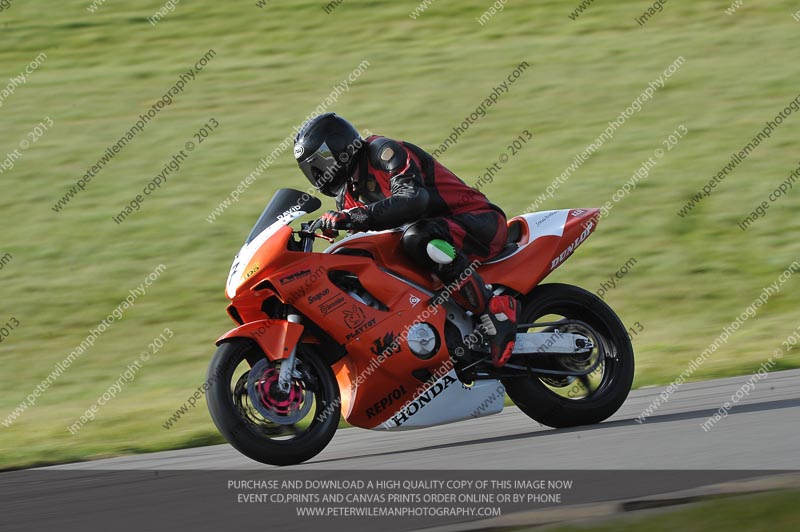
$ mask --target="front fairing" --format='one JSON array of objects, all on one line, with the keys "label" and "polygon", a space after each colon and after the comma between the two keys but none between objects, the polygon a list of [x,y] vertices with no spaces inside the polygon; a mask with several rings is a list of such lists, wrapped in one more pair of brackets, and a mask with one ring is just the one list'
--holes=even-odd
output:
[{"label": "front fairing", "polygon": [[[295,220],[320,208],[321,204],[319,199],[306,193],[291,189],[280,189],[273,197],[249,234],[244,244],[237,254],[231,266],[226,285],[226,295],[231,300],[235,298],[240,288],[254,275],[261,270],[267,267],[271,258],[278,258],[280,250],[286,250],[286,244],[291,235],[291,230],[288,226]],[[263,253],[263,248],[272,246],[276,247],[268,253]]]}]

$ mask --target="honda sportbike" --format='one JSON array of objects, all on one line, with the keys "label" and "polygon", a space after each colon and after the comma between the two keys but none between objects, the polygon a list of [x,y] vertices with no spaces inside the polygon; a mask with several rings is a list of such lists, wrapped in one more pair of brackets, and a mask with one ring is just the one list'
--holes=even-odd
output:
[{"label": "honda sportbike", "polygon": [[[343,419],[355,427],[377,430],[416,429],[501,413],[507,396],[526,415],[544,425],[557,428],[597,423],[614,414],[628,396],[634,375],[634,352],[625,326],[605,302],[588,291],[566,284],[540,284],[552,271],[561,266],[598,226],[599,209],[552,210],[516,216],[508,221],[508,242],[502,253],[478,266],[481,275],[497,294],[510,294],[518,300],[518,330],[512,357],[500,368],[492,366],[489,346],[479,318],[460,308],[437,278],[415,266],[399,245],[403,229],[353,234],[336,242],[317,232],[319,221],[291,224],[321,207],[320,199],[297,190],[281,189],[273,196],[233,262],[227,282],[228,313],[238,326],[221,337],[207,373],[207,402],[212,419],[223,436],[238,450],[254,460],[275,465],[297,464],[316,456],[330,441]],[[323,252],[313,250],[316,239],[328,240],[330,244]]]}]

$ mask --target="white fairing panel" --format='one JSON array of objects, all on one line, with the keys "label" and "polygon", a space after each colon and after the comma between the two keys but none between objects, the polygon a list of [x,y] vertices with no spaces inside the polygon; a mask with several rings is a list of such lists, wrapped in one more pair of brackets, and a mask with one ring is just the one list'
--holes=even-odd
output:
[{"label": "white fairing panel", "polygon": [[570,210],[554,210],[552,211],[544,211],[521,215],[528,227],[530,236],[528,242],[520,246],[515,252],[500,259],[488,260],[488,264],[505,260],[518,253],[527,246],[534,242],[537,238],[545,236],[553,236],[562,237],[566,221]]},{"label": "white fairing panel", "polygon": [[468,387],[462,384],[453,370],[435,382],[393,414],[394,415],[385,422],[371,429],[376,430],[398,430],[417,429],[496,414],[504,409],[505,390],[499,380],[481,380]]},{"label": "white fairing panel", "polygon": [[533,242],[536,239],[543,236],[562,236],[564,229],[570,210],[567,209],[563,210],[543,211],[522,215],[528,225],[530,234],[529,242]]},{"label": "white fairing panel", "polygon": [[230,269],[226,285],[226,294],[231,300],[235,297],[236,291],[245,279],[245,268],[249,263],[260,247],[283,227],[289,224],[294,220],[308,214],[304,211],[289,211],[282,217],[265,229],[254,239],[249,243],[244,245],[237,254]]}]

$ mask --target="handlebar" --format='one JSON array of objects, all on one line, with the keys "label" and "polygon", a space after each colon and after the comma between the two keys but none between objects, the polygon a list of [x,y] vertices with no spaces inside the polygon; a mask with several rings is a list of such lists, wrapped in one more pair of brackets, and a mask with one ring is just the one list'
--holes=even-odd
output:
[{"label": "handlebar", "polygon": [[[320,234],[316,232],[322,224],[322,216],[310,223],[303,223],[301,226],[301,230],[297,232],[304,240],[304,250],[310,252],[313,248],[313,239],[320,238],[324,239],[330,243],[334,243],[335,238],[339,236],[339,230],[334,230],[326,234]],[[352,230],[352,224],[349,223],[341,229],[347,230]]]},{"label": "handlebar", "polygon": [[301,230],[296,233],[300,236],[304,252],[313,252],[313,243],[316,238],[320,238],[325,240],[332,244],[335,242],[335,237],[338,236],[338,231],[335,231],[333,237],[315,232],[320,228],[321,222],[321,218],[309,223],[305,223],[301,224]]},{"label": "handlebar", "polygon": [[315,220],[309,225],[305,228],[306,231],[315,235],[316,237],[316,231],[320,228],[321,224],[321,218],[318,218]]}]

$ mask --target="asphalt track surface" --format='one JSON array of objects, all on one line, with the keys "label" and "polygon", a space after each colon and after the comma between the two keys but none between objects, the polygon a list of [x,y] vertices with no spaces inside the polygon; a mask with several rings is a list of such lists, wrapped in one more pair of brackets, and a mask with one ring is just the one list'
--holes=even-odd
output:
[{"label": "asphalt track surface", "polygon": [[[683,385],[642,424],[636,418],[665,388],[635,390],[621,410],[608,421],[594,426],[557,430],[541,427],[514,407],[494,416],[440,427],[399,433],[382,433],[351,429],[341,430],[326,450],[308,463],[279,469],[250,461],[227,445],[154,453],[0,474],[0,531],[82,530],[125,531],[264,529],[287,532],[327,529],[332,530],[398,532],[427,529],[458,531],[507,526],[520,516],[559,512],[561,519],[573,519],[581,509],[596,504],[617,505],[718,485],[773,479],[800,470],[800,370],[773,373],[757,383],[715,427],[705,432],[701,425],[740,390],[750,376]],[[334,480],[349,479],[572,479],[576,485],[557,503],[517,503],[504,505],[502,516],[486,522],[479,516],[343,517],[301,517],[296,505],[241,502],[230,481],[251,479]]]},{"label": "asphalt track surface", "polygon": [[[326,449],[311,461],[284,469],[341,470],[389,469],[403,470],[506,469],[562,470],[571,469],[651,470],[656,469],[685,470],[735,469],[740,470],[800,470],[800,369],[773,373],[754,383],[755,387],[730,410],[729,414],[706,432],[701,425],[738,392],[751,376],[683,384],[642,424],[636,418],[667,388],[663,387],[634,390],[618,413],[604,423],[593,426],[556,430],[539,425],[514,407],[507,407],[501,414],[432,428],[404,432],[384,433],[351,428],[340,430]],[[156,453],[56,466],[60,469],[193,470],[267,469],[272,467],[249,460],[227,444],[207,447]]]}]

